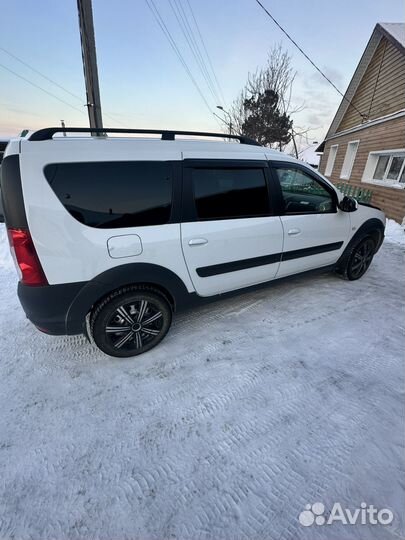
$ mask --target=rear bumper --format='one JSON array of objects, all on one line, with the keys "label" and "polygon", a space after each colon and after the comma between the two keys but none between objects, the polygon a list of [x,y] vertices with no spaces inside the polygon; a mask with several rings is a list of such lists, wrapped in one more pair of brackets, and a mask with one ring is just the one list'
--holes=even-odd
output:
[{"label": "rear bumper", "polygon": [[71,283],[58,285],[38,286],[40,287],[23,285],[20,281],[18,285],[18,297],[27,317],[39,330],[52,335],[64,335],[70,333],[81,333],[82,329],[81,325],[83,321],[80,321],[80,325],[76,325],[75,331],[70,332],[68,328],[68,313],[75,299],[86,283]]},{"label": "rear bumper", "polygon": [[87,315],[94,305],[107,295],[121,287],[138,283],[147,284],[161,288],[166,291],[174,303],[173,307],[184,307],[189,304],[191,296],[184,284],[177,275],[156,265],[140,263],[122,265],[109,269],[90,281],[41,286],[29,286],[18,283],[18,295],[22,306],[29,320],[42,331],[54,335],[71,335],[85,333],[85,321]]}]

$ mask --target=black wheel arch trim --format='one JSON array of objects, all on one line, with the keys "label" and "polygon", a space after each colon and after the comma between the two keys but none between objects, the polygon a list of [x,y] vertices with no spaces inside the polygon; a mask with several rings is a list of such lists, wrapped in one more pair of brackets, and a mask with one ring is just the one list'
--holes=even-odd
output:
[{"label": "black wheel arch trim", "polygon": [[356,243],[363,237],[369,234],[377,232],[379,235],[375,250],[375,254],[379,250],[383,242],[384,238],[385,227],[382,221],[377,218],[370,218],[360,226],[349,242],[340,258],[336,264],[338,267],[344,260],[347,253],[353,246]]},{"label": "black wheel arch trim", "polygon": [[74,334],[83,332],[83,326],[86,316],[93,306],[113,291],[123,286],[134,285],[138,283],[152,286],[160,290],[170,303],[173,310],[187,306],[190,300],[191,294],[179,276],[170,270],[160,266],[148,263],[131,263],[112,268],[100,274],[90,281],[84,284],[72,302],[66,315],[66,328],[67,334]]},{"label": "black wheel arch trim", "polygon": [[376,247],[375,253],[378,251],[382,244],[384,239],[385,230],[385,226],[381,220],[377,218],[370,218],[360,226],[351,240],[349,244],[353,241],[357,241],[361,236],[371,233],[378,232],[379,236]]}]

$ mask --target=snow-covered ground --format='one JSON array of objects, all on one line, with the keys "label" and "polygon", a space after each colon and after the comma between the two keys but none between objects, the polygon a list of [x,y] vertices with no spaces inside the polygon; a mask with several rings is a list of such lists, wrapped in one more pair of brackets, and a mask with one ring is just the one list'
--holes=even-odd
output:
[{"label": "snow-covered ground", "polygon": [[[171,331],[158,348],[135,359],[115,360],[98,353],[81,337],[50,337],[37,332],[24,316],[15,293],[16,277],[5,244],[3,225],[0,229],[0,539],[42,539],[189,539],[398,539],[404,536],[404,335],[404,231],[389,223],[387,240],[363,280],[347,283],[330,274],[298,277],[178,315]],[[335,501],[354,510],[363,502],[394,511],[392,525],[299,525],[298,516],[308,503],[323,502],[328,510]]]}]

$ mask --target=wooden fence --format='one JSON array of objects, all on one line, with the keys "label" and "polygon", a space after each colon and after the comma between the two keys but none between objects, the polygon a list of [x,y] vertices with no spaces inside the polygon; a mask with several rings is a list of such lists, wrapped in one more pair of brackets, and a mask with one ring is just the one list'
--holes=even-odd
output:
[{"label": "wooden fence", "polygon": [[372,191],[368,189],[361,187],[352,185],[348,183],[336,183],[335,185],[344,195],[348,196],[353,197],[359,201],[359,202],[370,203],[372,198]]}]

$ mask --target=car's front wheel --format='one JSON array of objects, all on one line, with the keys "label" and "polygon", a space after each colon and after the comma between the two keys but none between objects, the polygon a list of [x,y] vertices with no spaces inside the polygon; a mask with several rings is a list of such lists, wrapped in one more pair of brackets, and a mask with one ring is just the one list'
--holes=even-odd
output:
[{"label": "car's front wheel", "polygon": [[368,269],[372,261],[376,248],[374,240],[371,236],[366,236],[350,248],[349,249],[342,262],[339,266],[337,270],[340,275],[346,279],[351,280],[356,280],[362,277]]},{"label": "car's front wheel", "polygon": [[152,349],[164,338],[171,324],[172,312],[170,305],[164,296],[154,289],[141,286],[126,287],[114,292],[102,301],[95,309],[90,318],[90,328],[93,339],[98,348],[108,355],[116,357],[129,357],[137,355]]}]

